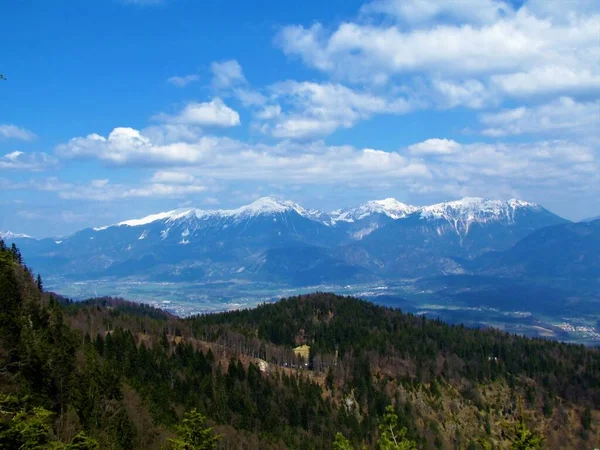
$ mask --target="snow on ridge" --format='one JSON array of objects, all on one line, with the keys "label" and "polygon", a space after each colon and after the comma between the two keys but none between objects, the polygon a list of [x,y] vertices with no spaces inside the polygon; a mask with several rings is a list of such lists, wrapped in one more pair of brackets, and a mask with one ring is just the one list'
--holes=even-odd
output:
[{"label": "snow on ridge", "polygon": [[199,219],[211,217],[228,218],[245,218],[257,216],[263,214],[282,213],[293,210],[303,216],[311,218],[315,216],[315,211],[307,211],[299,205],[290,201],[279,201],[269,197],[264,197],[258,199],[252,203],[235,209],[226,210],[222,209],[216,210],[203,210],[195,208],[185,208],[164,212],[149,215],[139,219],[132,219],[123,221],[113,225],[93,228],[96,231],[101,231],[112,227],[125,226],[134,227],[146,225],[158,221],[164,221],[171,222],[186,218],[194,218]]},{"label": "snow on ridge", "polygon": [[0,238],[3,239],[7,239],[26,238],[32,238],[32,237],[26,234],[18,233],[14,233],[10,231],[5,231],[7,232],[0,231]]},{"label": "snow on ridge", "polygon": [[351,223],[357,220],[361,220],[373,214],[383,214],[395,220],[403,218],[410,214],[419,210],[419,207],[405,204],[393,198],[387,198],[382,200],[376,200],[370,201],[355,208],[343,209],[339,209],[331,212],[330,214],[333,223],[338,222],[347,222]]},{"label": "snow on ridge", "polygon": [[522,208],[541,209],[538,205],[516,199],[504,200],[489,200],[477,197],[467,197],[457,200],[421,207],[408,205],[393,198],[369,201],[355,208],[339,209],[328,214],[318,210],[307,210],[298,204],[288,200],[282,201],[269,197],[262,197],[247,205],[234,209],[204,210],[193,208],[185,208],[149,215],[142,218],[123,221],[113,225],[95,228],[95,232],[118,226],[127,226],[134,227],[146,225],[158,221],[172,222],[187,218],[192,219],[207,219],[213,217],[224,219],[231,218],[238,220],[253,218],[260,215],[277,214],[293,211],[302,216],[329,226],[333,226],[339,222],[346,222],[351,223],[362,220],[374,214],[380,214],[385,215],[395,220],[401,219],[411,214],[419,212],[421,219],[444,219],[454,222],[468,222],[498,220],[505,218],[511,223],[514,219],[514,214],[517,209]]},{"label": "snow on ridge", "polygon": [[233,210],[224,210],[220,211],[224,216],[243,217],[252,217],[263,214],[283,213],[292,210],[303,216],[307,216],[309,215],[305,209],[299,205],[291,201],[279,201],[270,197],[262,197],[252,203]]},{"label": "snow on ridge", "polygon": [[445,202],[423,207],[419,210],[421,219],[445,219],[456,224],[457,221],[461,223],[482,222],[505,219],[510,223],[514,222],[514,216],[517,209],[526,208],[537,210],[541,209],[538,205],[520,200],[516,199],[511,199],[506,201],[500,200],[492,200],[476,197],[465,197],[459,200]]}]

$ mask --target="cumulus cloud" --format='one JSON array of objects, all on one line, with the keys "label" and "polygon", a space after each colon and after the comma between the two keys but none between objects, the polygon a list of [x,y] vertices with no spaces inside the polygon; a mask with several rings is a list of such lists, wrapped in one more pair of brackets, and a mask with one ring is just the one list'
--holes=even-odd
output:
[{"label": "cumulus cloud", "polygon": [[453,140],[432,138],[422,142],[414,144],[408,147],[408,151],[412,154],[417,155],[445,155],[454,153],[460,150],[461,145]]},{"label": "cumulus cloud", "polygon": [[[515,97],[525,97],[537,94],[558,93],[570,93],[574,94],[600,92],[600,73],[584,68],[572,69],[574,68],[555,65],[546,65],[548,66],[536,67],[529,70],[509,74],[495,75],[491,77],[491,83],[500,90]],[[591,57],[600,57],[600,51],[597,55]],[[600,20],[597,25],[600,29]]]},{"label": "cumulus cloud", "polygon": [[311,138],[328,135],[340,128],[350,128],[360,120],[367,119],[376,114],[401,114],[410,111],[414,106],[407,100],[400,97],[384,97],[371,94],[367,92],[359,92],[340,84],[290,81],[273,84],[270,88],[271,96],[283,102],[287,108],[285,114],[279,104],[271,105],[266,107],[255,116],[266,121],[261,130],[278,138]]},{"label": "cumulus cloud", "polygon": [[580,102],[568,97],[563,97],[549,103],[531,107],[522,106],[517,108],[503,110],[499,112],[482,114],[479,119],[486,127],[481,134],[494,137],[536,133],[576,133],[581,136],[586,136],[591,134],[600,135],[600,101]]},{"label": "cumulus cloud", "polygon": [[432,138],[395,151],[345,146],[331,146],[319,141],[309,143],[284,140],[275,145],[251,144],[231,139],[203,136],[196,142],[181,142],[168,145],[157,145],[138,131],[131,129],[116,129],[106,138],[95,135],[66,144],[66,148],[74,154],[127,165],[153,164],[174,167],[156,172],[149,184],[139,187],[107,189],[101,182],[81,187],[73,194],[71,189],[62,196],[70,197],[102,191],[104,197],[119,198],[148,195],[181,196],[202,190],[196,180],[209,178],[218,181],[289,183],[300,185],[337,185],[345,183],[366,187],[384,184],[417,193],[442,192],[478,195],[495,192],[499,189],[520,189],[545,188],[550,192],[554,189],[586,189],[588,193],[600,194],[598,154],[595,147],[565,140],[547,140],[523,144],[491,143],[478,143],[466,144],[443,138]]},{"label": "cumulus cloud", "polygon": [[[373,19],[345,22],[330,30],[318,23],[309,26],[293,25],[285,27],[276,40],[287,55],[299,57],[308,65],[339,78],[355,82],[373,82],[401,77],[433,77],[453,83],[476,79],[489,90],[516,96],[555,92],[565,93],[598,90],[598,78],[600,74],[600,47],[598,43],[598,30],[600,26],[600,7],[590,5],[587,14],[582,14],[569,2],[550,2],[562,11],[561,21],[546,15],[536,15],[536,9],[524,6],[515,11],[508,3],[489,0],[476,2],[472,0],[443,2],[428,0],[418,1],[383,0],[370,3],[362,12],[381,13],[404,19],[408,26]],[[467,91],[480,90],[480,86],[472,83],[462,87]],[[456,95],[456,89],[450,89],[448,93]],[[427,23],[431,19],[436,19],[435,23]],[[473,7],[473,2],[483,7]]]},{"label": "cumulus cloud", "polygon": [[14,139],[26,141],[30,141],[35,139],[36,135],[32,132],[24,128],[15,125],[9,124],[0,124],[0,139]]},{"label": "cumulus cloud", "polygon": [[481,81],[475,79],[459,80],[455,81],[439,79],[435,79],[431,81],[433,90],[431,97],[440,108],[452,108],[460,106],[464,106],[475,109],[483,108],[496,101],[495,94],[488,89]]},{"label": "cumulus cloud", "polygon": [[191,143],[181,141],[164,144],[153,142],[150,137],[133,128],[116,128],[106,137],[95,134],[91,134],[86,137],[77,137],[64,144],[59,145],[56,150],[58,154],[66,158],[79,158],[96,159],[119,165],[131,164],[142,165],[159,165],[163,164],[172,165],[197,164],[204,162],[209,158],[216,148],[225,149],[232,147],[239,148],[239,143],[226,138],[203,136]]},{"label": "cumulus cloud", "polygon": [[45,153],[13,151],[13,152],[0,156],[0,168],[2,169],[34,171],[41,171],[49,169],[57,165],[57,159],[54,157]]},{"label": "cumulus cloud", "polygon": [[160,114],[154,117],[155,119],[174,124],[193,125],[204,127],[232,127],[240,124],[240,118],[238,112],[229,107],[219,98],[217,96],[209,102],[187,104],[180,113],[176,115]]}]

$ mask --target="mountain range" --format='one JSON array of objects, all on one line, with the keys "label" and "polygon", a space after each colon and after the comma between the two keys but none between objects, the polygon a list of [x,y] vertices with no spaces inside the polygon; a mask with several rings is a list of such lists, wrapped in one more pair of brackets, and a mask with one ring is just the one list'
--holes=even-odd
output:
[{"label": "mountain range", "polygon": [[[560,250],[561,230],[535,234],[549,227],[565,227],[584,241],[598,235],[597,222],[573,224],[536,204],[514,199],[506,201],[469,198],[421,207],[407,205],[392,198],[368,202],[355,208],[339,209],[329,213],[306,209],[296,203],[266,197],[236,209],[226,210],[177,209],[111,225],[85,229],[60,239],[34,239],[25,235],[3,234],[5,241],[17,241],[28,263],[36,271],[69,279],[92,279],[108,277],[161,281],[209,281],[242,280],[280,282],[296,285],[313,285],[327,283],[345,283],[470,273],[514,273],[528,269],[531,265],[515,263],[515,259],[533,257],[531,245],[551,245],[540,259],[551,261],[549,253]],[[577,273],[583,274],[596,269],[597,260],[590,256],[583,262],[591,267]],[[576,247],[570,252],[563,252],[563,256],[576,259],[581,256]],[[593,231],[577,235],[574,229],[587,226]],[[553,238],[554,245],[545,242]]]}]

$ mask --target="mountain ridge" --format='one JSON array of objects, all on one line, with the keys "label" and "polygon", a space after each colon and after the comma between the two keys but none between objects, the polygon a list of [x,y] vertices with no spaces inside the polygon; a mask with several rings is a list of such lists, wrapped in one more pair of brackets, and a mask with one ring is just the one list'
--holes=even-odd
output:
[{"label": "mountain ridge", "polygon": [[537,210],[543,209],[540,205],[518,199],[500,200],[493,200],[477,197],[465,197],[461,199],[437,203],[432,205],[420,206],[409,205],[390,197],[385,199],[368,201],[356,207],[338,209],[328,212],[316,209],[307,210],[299,204],[289,200],[277,200],[271,197],[261,197],[253,202],[234,209],[220,209],[208,210],[196,208],[182,208],[164,212],[154,213],[138,219],[129,219],[110,225],[92,228],[96,231],[101,231],[111,227],[122,226],[141,226],[161,220],[172,221],[187,217],[202,219],[209,217],[220,217],[224,218],[237,217],[244,217],[293,211],[312,220],[333,226],[340,222],[352,223],[376,214],[384,215],[394,220],[399,220],[418,212],[423,219],[439,218],[475,221],[505,218],[509,221],[514,221],[514,212],[520,208],[527,208]]},{"label": "mountain ridge", "polygon": [[515,199],[506,201],[469,198],[422,207],[407,205],[391,198],[368,202],[358,207],[326,213],[316,210],[308,210],[294,202],[264,197],[236,209],[203,210],[192,208],[176,209],[102,227],[87,228],[59,240],[16,239],[28,255],[28,262],[37,270],[68,278],[134,277],[159,281],[237,280],[256,281],[263,280],[308,285],[349,283],[353,281],[419,277],[466,272],[465,262],[486,252],[506,250],[533,231],[546,226],[568,222],[538,205]]}]

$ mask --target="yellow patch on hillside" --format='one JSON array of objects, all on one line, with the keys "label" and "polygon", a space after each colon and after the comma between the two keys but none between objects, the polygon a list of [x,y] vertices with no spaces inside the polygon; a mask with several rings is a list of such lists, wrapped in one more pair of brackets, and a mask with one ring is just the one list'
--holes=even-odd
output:
[{"label": "yellow patch on hillside", "polygon": [[305,344],[294,348],[294,350],[295,354],[302,357],[307,360],[309,359],[310,346],[309,346]]}]

